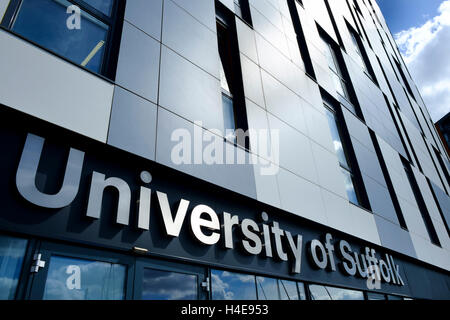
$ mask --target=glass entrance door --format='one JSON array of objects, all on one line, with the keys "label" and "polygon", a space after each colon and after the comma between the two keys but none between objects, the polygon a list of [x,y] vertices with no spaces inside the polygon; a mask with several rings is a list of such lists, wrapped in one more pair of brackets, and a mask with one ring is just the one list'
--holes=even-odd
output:
[{"label": "glass entrance door", "polygon": [[134,299],[139,300],[206,300],[209,296],[209,283],[206,268],[191,266],[163,261],[144,259],[138,259],[136,263],[135,279],[134,286]]},{"label": "glass entrance door", "polygon": [[30,271],[29,292],[28,299],[37,300],[123,300],[127,299],[142,300],[204,300],[209,298],[209,282],[206,268],[187,265],[149,258],[139,257],[102,250],[97,250],[75,246],[63,245],[50,242],[41,242],[34,253]]},{"label": "glass entrance door", "polygon": [[34,255],[31,269],[32,279],[30,294],[30,299],[45,300],[119,300],[130,299],[132,295],[133,265],[133,258],[118,254],[84,248],[68,246],[51,243],[43,242]]}]

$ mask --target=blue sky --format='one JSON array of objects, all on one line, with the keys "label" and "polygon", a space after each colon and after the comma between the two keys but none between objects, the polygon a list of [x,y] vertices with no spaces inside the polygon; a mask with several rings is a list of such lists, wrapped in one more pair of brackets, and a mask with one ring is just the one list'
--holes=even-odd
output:
[{"label": "blue sky", "polygon": [[377,2],[380,7],[392,33],[394,34],[407,29],[423,24],[438,13],[438,9],[443,0],[377,0]]},{"label": "blue sky", "polygon": [[397,43],[411,74],[419,89],[431,116],[435,123],[450,112],[450,0],[377,0],[385,18]]}]

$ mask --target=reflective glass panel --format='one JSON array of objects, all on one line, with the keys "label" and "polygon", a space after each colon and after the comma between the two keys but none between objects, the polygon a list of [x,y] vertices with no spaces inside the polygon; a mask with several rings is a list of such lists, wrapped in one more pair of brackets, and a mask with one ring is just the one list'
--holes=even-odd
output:
[{"label": "reflective glass panel", "polygon": [[235,273],[224,271],[212,270],[211,273],[212,299],[215,300],[257,300],[256,292],[255,281],[255,276]]},{"label": "reflective glass panel", "polygon": [[386,298],[384,294],[368,292],[367,295],[368,300],[386,300]]},{"label": "reflective glass panel", "polygon": [[341,86],[344,93],[343,97],[344,97],[348,100],[350,100],[350,97],[347,89],[347,85],[345,81],[341,78]]},{"label": "reflective glass panel", "polygon": [[335,117],[335,114],[327,108],[325,108],[327,115],[330,130],[333,141],[334,147],[340,163],[342,165],[348,167],[348,165],[346,157],[338,128]]},{"label": "reflective glass panel", "polygon": [[344,176],[344,179],[346,191],[349,201],[355,204],[359,205],[359,202],[357,194],[356,195],[354,180],[352,174],[342,167],[341,170]]},{"label": "reflective glass panel", "polygon": [[143,287],[142,294],[142,300],[198,300],[198,279],[196,275],[185,274],[173,272],[150,269],[144,269]]},{"label": "reflective glass panel", "polygon": [[283,280],[279,280],[278,282],[280,294],[281,296],[281,300],[305,300],[300,297],[299,299],[299,293],[297,287],[297,283],[295,282]]},{"label": "reflective glass panel", "polygon": [[49,262],[49,268],[44,293],[44,300],[122,300],[125,296],[125,287],[126,267],[122,265],[104,262],[57,256],[52,256]]},{"label": "reflective glass panel", "polygon": [[334,54],[332,49],[328,43],[323,39],[322,38],[323,46],[323,52],[325,55],[326,56],[329,68],[333,70],[334,72],[339,73],[339,71],[336,65]]},{"label": "reflective glass panel", "polygon": [[304,300],[308,299],[306,297],[306,293],[305,284],[300,282],[298,282],[297,285],[300,296],[300,300]]},{"label": "reflective glass panel", "polygon": [[223,65],[222,60],[221,58],[220,64],[220,68],[219,70],[220,72],[221,88],[227,92],[228,93],[230,93],[230,88],[226,76]]},{"label": "reflective glass panel", "polygon": [[327,287],[328,290],[331,295],[333,301],[334,300],[364,300],[364,295],[362,291],[343,289],[331,287]]},{"label": "reflective glass panel", "polygon": [[311,295],[311,300],[364,300],[363,292],[354,290],[343,289],[331,287],[327,287],[318,285],[310,285],[309,288]]},{"label": "reflective glass panel", "polygon": [[224,127],[226,135],[226,138],[230,141],[235,142],[236,140],[235,132],[236,128],[235,120],[234,107],[232,98],[227,95],[223,93],[222,96],[223,115],[224,119]]},{"label": "reflective glass panel", "polygon": [[109,16],[111,15],[113,4],[113,0],[84,0],[84,2],[85,2],[106,15]]},{"label": "reflective glass panel", "polygon": [[327,291],[326,287],[318,285],[310,285],[309,288],[310,294],[311,296],[311,300],[332,300],[332,297],[328,290]]},{"label": "reflective glass panel", "polygon": [[403,298],[399,296],[389,295],[387,295],[388,300],[403,300]]},{"label": "reflective glass panel", "polygon": [[280,300],[280,298],[278,288],[278,282],[276,279],[261,277],[256,277],[257,286],[258,298],[260,300]]},{"label": "reflective glass panel", "polygon": [[22,266],[27,244],[27,240],[20,239],[4,236],[0,236],[0,300],[10,300],[14,299]]},{"label": "reflective glass panel", "polygon": [[341,96],[346,97],[346,91],[344,87],[340,77],[336,74],[332,72],[331,74],[333,81],[335,85],[336,90]]},{"label": "reflective glass panel", "polygon": [[93,17],[82,11],[81,16],[80,29],[70,29],[66,9],[72,4],[64,0],[24,0],[12,27],[13,31],[34,42],[66,58],[95,72],[99,73],[102,68],[108,31],[108,26]]},{"label": "reflective glass panel", "polygon": [[368,71],[362,55],[362,53],[360,49],[359,44],[356,38],[358,36],[351,32],[350,32],[354,48],[355,52],[356,50],[358,62],[365,71]]}]

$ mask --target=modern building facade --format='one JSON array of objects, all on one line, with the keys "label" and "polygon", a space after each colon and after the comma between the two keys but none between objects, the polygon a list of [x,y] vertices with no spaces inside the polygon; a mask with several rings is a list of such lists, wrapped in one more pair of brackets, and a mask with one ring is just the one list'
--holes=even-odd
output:
[{"label": "modern building facade", "polygon": [[450,111],[449,113],[436,123],[435,125],[443,143],[445,148],[446,148],[447,153],[450,153]]},{"label": "modern building facade", "polygon": [[0,0],[0,145],[2,149],[0,193],[0,299],[417,299],[450,299],[450,168],[448,156],[375,0]]}]

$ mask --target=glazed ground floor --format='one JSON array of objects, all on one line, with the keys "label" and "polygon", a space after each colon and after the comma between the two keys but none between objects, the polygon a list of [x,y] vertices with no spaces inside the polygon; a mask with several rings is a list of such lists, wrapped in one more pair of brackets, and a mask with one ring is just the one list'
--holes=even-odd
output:
[{"label": "glazed ground floor", "polygon": [[330,300],[394,300],[411,299],[406,296],[384,294],[376,291],[364,291],[300,281],[296,281],[198,265],[191,263],[143,256],[136,252],[126,254],[57,242],[50,242],[7,234],[0,234],[0,278],[3,284],[0,288],[0,299],[87,300],[122,300],[126,299],[151,300]]}]

